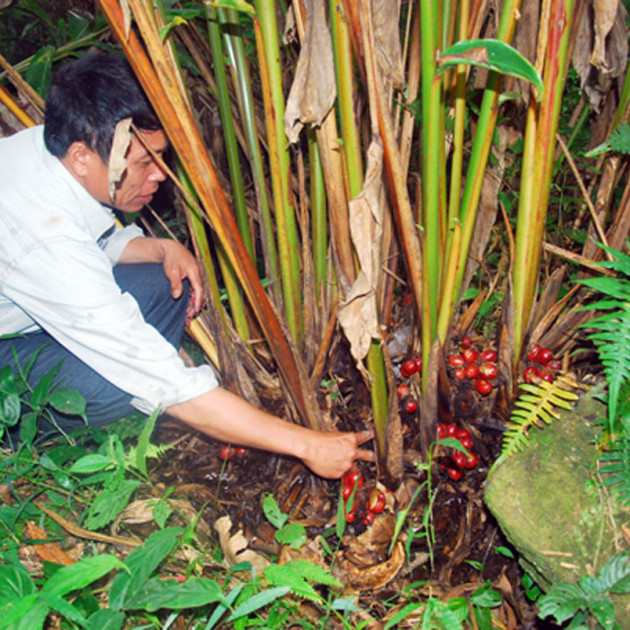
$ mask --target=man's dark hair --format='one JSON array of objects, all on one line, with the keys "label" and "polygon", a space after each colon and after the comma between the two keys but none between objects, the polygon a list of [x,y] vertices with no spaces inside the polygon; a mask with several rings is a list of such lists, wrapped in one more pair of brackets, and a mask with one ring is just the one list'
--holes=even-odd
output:
[{"label": "man's dark hair", "polygon": [[56,157],[63,157],[73,142],[83,142],[92,150],[97,152],[104,163],[108,163],[116,125],[122,120],[130,117],[137,128],[146,131],[161,130],[161,124],[126,59],[114,54],[96,52],[66,63],[54,74],[51,89],[46,103],[44,137],[47,149]]}]

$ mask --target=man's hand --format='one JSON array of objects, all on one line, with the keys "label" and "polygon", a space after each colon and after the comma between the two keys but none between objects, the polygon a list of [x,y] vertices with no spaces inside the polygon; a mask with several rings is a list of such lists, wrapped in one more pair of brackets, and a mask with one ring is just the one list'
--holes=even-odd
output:
[{"label": "man's hand", "polygon": [[200,431],[220,441],[252,447],[296,457],[300,459],[317,474],[326,478],[340,478],[349,470],[355,460],[375,461],[375,453],[358,447],[373,438],[372,430],[355,433],[320,432],[287,422],[255,407],[229,391],[218,387],[198,397],[169,407],[166,412]]},{"label": "man's hand", "polygon": [[187,316],[191,317],[195,315],[201,307],[203,299],[203,290],[200,271],[197,260],[183,245],[172,239],[140,237],[131,240],[125,248],[118,262],[127,264],[140,263],[162,263],[165,275],[170,282],[173,299],[178,299],[182,294],[182,283],[185,278],[189,280],[191,287],[191,302]]}]

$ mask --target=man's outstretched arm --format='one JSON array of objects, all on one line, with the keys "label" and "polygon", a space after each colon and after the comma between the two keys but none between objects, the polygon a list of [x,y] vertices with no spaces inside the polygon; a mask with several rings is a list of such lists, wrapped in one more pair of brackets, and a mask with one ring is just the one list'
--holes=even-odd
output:
[{"label": "man's outstretched arm", "polygon": [[255,407],[229,391],[218,387],[192,400],[170,406],[166,412],[198,430],[220,441],[241,445],[298,457],[315,473],[326,478],[338,478],[348,471],[355,460],[374,461],[375,455],[371,450],[360,449],[360,445],[372,439],[373,433],[369,431],[354,433],[326,432],[314,431],[282,420]]}]

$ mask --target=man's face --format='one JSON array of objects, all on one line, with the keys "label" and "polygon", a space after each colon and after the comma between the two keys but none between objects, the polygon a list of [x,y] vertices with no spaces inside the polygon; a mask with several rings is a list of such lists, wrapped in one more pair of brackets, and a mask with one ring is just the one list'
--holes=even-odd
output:
[{"label": "man's face", "polygon": [[[94,152],[84,184],[90,193],[99,201],[108,205],[112,205],[123,212],[137,212],[151,201],[161,182],[166,179],[166,174],[133,132],[126,158],[127,166],[122,178],[115,190],[113,204],[109,194],[108,175],[108,167]],[[166,135],[162,130],[142,132],[143,138],[156,154],[162,156],[168,144]]]}]

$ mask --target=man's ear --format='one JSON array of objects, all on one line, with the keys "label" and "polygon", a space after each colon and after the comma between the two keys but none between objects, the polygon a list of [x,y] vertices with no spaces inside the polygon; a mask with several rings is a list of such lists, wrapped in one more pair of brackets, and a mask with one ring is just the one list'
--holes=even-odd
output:
[{"label": "man's ear", "polygon": [[70,145],[65,156],[61,159],[62,163],[66,166],[75,177],[82,178],[86,176],[89,170],[90,160],[93,160],[96,156],[95,152],[91,151],[84,142],[76,141]]}]

